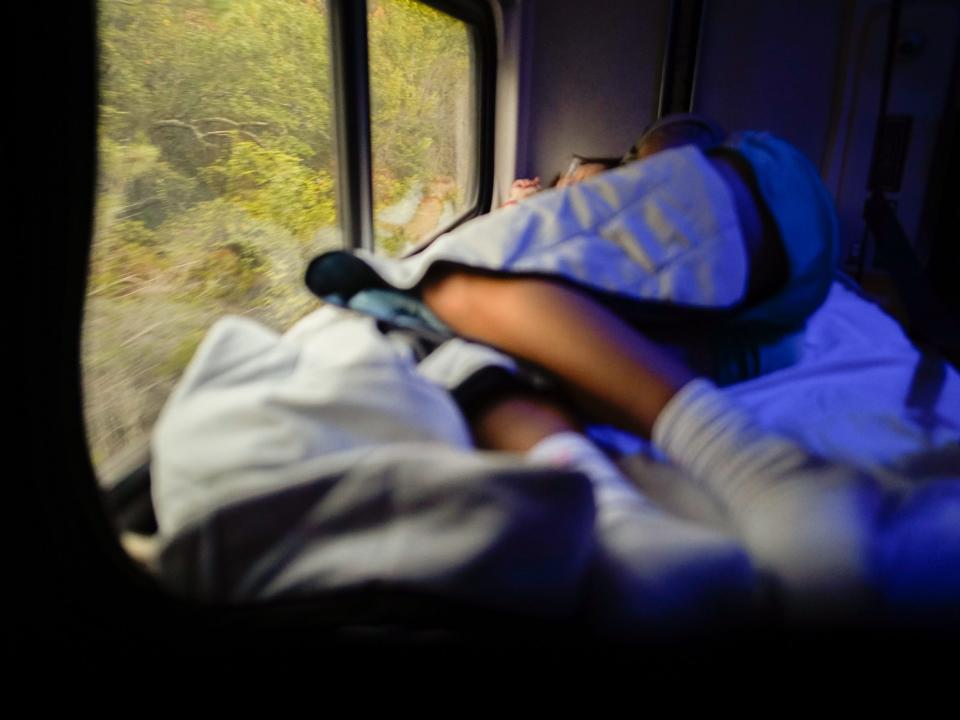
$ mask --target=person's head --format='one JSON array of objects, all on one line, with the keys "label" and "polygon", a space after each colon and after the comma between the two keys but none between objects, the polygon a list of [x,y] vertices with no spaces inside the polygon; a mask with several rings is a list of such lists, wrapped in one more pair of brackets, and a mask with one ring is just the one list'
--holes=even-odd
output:
[{"label": "person's head", "polygon": [[557,177],[551,186],[561,188],[576,184],[617,166],[619,160],[612,158],[591,158],[574,155],[569,167],[566,171]]},{"label": "person's head", "polygon": [[705,152],[722,144],[726,137],[726,133],[716,122],[692,113],[675,113],[664,117],[649,125],[622,159],[623,164],[643,159],[661,151],[686,145],[695,145]]}]

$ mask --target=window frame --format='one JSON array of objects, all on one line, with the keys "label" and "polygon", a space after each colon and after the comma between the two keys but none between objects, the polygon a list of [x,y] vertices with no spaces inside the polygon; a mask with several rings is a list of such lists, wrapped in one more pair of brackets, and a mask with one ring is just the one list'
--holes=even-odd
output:
[{"label": "window frame", "polygon": [[[426,603],[436,603],[437,617],[463,618],[463,604],[396,592],[373,598],[368,590],[319,596],[303,602],[222,606],[178,595],[138,564],[121,546],[117,518],[108,493],[101,488],[86,436],[81,372],[81,339],[89,278],[98,163],[99,73],[96,2],[70,3],[53,15],[39,5],[26,8],[51,41],[24,49],[15,79],[26,78],[15,94],[28,100],[37,116],[21,130],[30,158],[15,156],[14,227],[17,248],[28,251],[24,268],[42,268],[42,280],[23,272],[21,301],[29,310],[22,347],[29,349],[29,370],[22,375],[29,388],[29,401],[14,406],[24,410],[22,425],[26,430],[28,464],[14,484],[14,505],[24,516],[31,531],[22,533],[25,576],[30,612],[18,626],[13,646],[40,660],[54,651],[67,663],[87,663],[107,648],[112,659],[131,651],[153,657],[190,649],[201,652],[249,651],[251,641],[275,653],[302,650],[307,637],[318,642],[350,644],[342,628],[378,624],[395,602],[407,604],[421,618]],[[478,200],[471,213],[489,208],[492,155],[492,100],[483,103],[479,137]],[[472,612],[474,621],[489,623],[491,632],[527,632],[531,623],[525,617],[511,625],[486,610]],[[145,464],[113,487],[133,491],[144,479]],[[482,62],[485,93],[491,92],[493,52]],[[43,88],[62,87],[57,93],[30,89],[35,76]]]},{"label": "window frame", "polygon": [[[327,0],[330,32],[331,66],[333,77],[338,160],[338,218],[345,248],[375,250],[373,225],[372,154],[366,0]],[[440,235],[491,208],[493,192],[496,67],[497,63],[496,20],[488,3],[483,0],[415,0],[466,23],[471,41],[475,118],[477,135],[474,153],[474,202],[450,223],[419,243],[409,254],[420,252]]]},{"label": "window frame", "polygon": [[[327,37],[333,86],[335,136],[337,159],[337,220],[344,248],[374,251],[372,176],[372,146],[370,126],[370,106],[366,0],[326,0],[329,20]],[[495,94],[497,46],[495,17],[486,0],[415,0],[465,22],[470,33],[471,43],[476,139],[474,146],[474,202],[445,227],[439,228],[409,253],[419,252],[441,234],[478,215],[489,211],[492,204]],[[110,488],[102,488],[107,506],[114,514],[122,517],[132,499],[149,487],[149,450],[138,446],[117,460],[120,467],[119,478]]]}]

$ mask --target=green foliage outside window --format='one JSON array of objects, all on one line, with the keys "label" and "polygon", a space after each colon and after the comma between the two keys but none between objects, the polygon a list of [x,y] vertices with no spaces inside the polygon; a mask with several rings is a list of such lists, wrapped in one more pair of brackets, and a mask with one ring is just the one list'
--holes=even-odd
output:
[{"label": "green foliage outside window", "polygon": [[[144,448],[159,410],[205,332],[216,319],[228,313],[249,315],[281,331],[318,305],[301,281],[306,262],[319,252],[342,245],[336,225],[336,167],[326,3],[321,0],[105,0],[99,3],[100,103],[98,188],[83,338],[83,370],[88,439],[102,481],[109,482],[122,468],[123,453]],[[371,80],[378,89],[373,111],[376,201],[390,203],[407,195],[415,183],[435,183],[439,175],[455,175],[456,136],[438,124],[450,123],[451,92],[463,95],[469,51],[462,24],[411,0],[392,0],[370,4]],[[405,243],[410,228],[395,225],[387,230]]]},{"label": "green foliage outside window", "polygon": [[468,195],[474,166],[473,152],[475,145],[470,42],[466,24],[413,0],[369,0],[369,46],[375,230],[378,250],[393,256],[441,229],[443,214],[459,214],[473,201]]}]

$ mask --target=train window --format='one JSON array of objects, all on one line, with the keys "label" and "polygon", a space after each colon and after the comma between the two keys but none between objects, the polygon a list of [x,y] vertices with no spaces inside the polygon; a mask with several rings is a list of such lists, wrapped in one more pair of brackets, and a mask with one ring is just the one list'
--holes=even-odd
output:
[{"label": "train window", "polygon": [[283,329],[316,305],[302,282],[303,266],[318,251],[340,246],[336,204],[337,181],[326,3],[297,0],[184,0],[142,3],[107,0],[97,3],[99,50],[99,162],[95,218],[82,341],[85,412],[89,446],[101,484],[110,485],[145,458],[150,430],[173,386],[212,321],[225,314],[244,314]]},{"label": "train window", "polygon": [[475,202],[477,162],[477,114],[475,109],[473,36],[466,22],[414,0],[369,0],[368,9],[369,82],[371,110],[372,178],[375,249],[392,256],[401,253],[446,227]]},{"label": "train window", "polygon": [[[394,255],[489,206],[492,153],[492,96],[495,50],[492,17],[484,4],[467,0],[373,0],[350,8],[367,17],[365,45],[370,59],[355,65],[367,81],[338,95],[335,61],[339,51],[365,32],[338,23],[335,4],[326,0],[170,0],[146,3],[105,0],[97,4],[99,69],[98,181],[82,340],[84,405],[88,444],[101,485],[111,487],[147,460],[150,433],[165,400],[211,324],[225,314],[245,314],[281,331],[317,305],[301,281],[305,265],[317,253],[352,243]],[[361,133],[338,134],[336,109],[367,106],[357,100],[370,87],[369,115],[353,116],[358,128],[370,122],[372,142]],[[362,200],[354,174],[369,172],[354,152],[373,158],[369,171],[373,203]],[[372,234],[351,220],[374,216]]]}]

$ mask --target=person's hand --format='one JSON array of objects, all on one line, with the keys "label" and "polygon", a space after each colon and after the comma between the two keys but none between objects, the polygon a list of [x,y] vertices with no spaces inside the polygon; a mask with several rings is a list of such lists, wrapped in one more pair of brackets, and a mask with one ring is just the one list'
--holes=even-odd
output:
[{"label": "person's hand", "polygon": [[536,177],[531,179],[517,179],[512,183],[508,199],[503,205],[506,206],[516,203],[540,191],[541,189],[540,178]]}]

